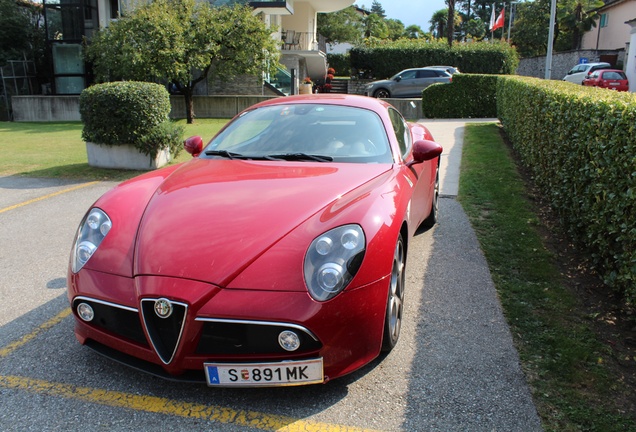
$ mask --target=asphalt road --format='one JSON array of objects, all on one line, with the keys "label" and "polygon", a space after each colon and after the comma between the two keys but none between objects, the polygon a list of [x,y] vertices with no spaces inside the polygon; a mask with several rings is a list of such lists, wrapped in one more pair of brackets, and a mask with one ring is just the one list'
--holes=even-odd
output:
[{"label": "asphalt road", "polygon": [[272,389],[218,389],[168,382],[125,368],[79,345],[74,337],[65,292],[67,263],[73,235],[85,211],[97,197],[116,184],[105,182],[82,184],[16,177],[0,177],[0,431],[112,430],[117,431],[161,430],[260,431],[264,430],[301,431],[529,431],[542,430],[483,255],[463,209],[456,200],[464,121],[434,121],[426,123],[445,149],[442,167],[441,220],[435,228],[417,235],[410,245],[407,264],[407,301],[401,339],[393,352],[355,373],[325,385]]}]

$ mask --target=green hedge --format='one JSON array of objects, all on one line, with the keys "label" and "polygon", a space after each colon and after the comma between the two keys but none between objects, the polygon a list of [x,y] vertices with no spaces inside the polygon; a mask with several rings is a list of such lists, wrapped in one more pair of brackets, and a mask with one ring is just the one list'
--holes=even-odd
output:
[{"label": "green hedge", "polygon": [[506,43],[497,41],[490,43],[483,42],[467,43],[457,43],[450,47],[443,41],[427,42],[419,40],[402,39],[397,41],[372,41],[363,46],[353,48],[349,51],[351,67],[356,70],[362,75],[381,79],[390,77],[407,68],[437,65],[446,65],[458,67],[463,73],[488,74],[511,74],[515,73],[519,60],[516,50]]},{"label": "green hedge", "polygon": [[636,138],[636,95],[629,93],[617,93],[606,90],[573,85],[569,83],[520,77],[498,77],[497,102],[498,115],[509,138],[526,166],[530,168],[536,183],[559,217],[567,232],[577,245],[590,253],[595,267],[608,286],[621,290],[629,301],[636,301]]},{"label": "green hedge", "polygon": [[424,89],[422,95],[422,109],[424,118],[492,118],[497,117],[496,93],[497,89],[497,75],[462,74],[454,74],[451,84],[438,84],[430,86]]},{"label": "green hedge", "polygon": [[170,122],[169,115],[171,108],[169,94],[163,86],[153,83],[128,81],[129,82],[114,82],[94,85],[84,90],[80,96],[80,115],[84,125],[82,137],[85,141],[109,145],[132,144],[142,152],[154,158],[160,149],[168,148],[173,157],[177,155],[181,148],[181,136],[184,129]]}]

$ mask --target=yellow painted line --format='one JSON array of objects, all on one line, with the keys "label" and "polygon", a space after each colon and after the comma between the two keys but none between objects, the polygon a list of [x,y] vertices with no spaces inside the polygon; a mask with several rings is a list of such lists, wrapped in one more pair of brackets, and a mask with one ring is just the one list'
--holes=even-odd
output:
[{"label": "yellow painted line", "polygon": [[43,200],[59,195],[70,192],[93,185],[101,182],[98,181],[92,181],[94,182],[85,183],[69,188],[52,193],[17,204],[4,208],[0,209],[0,213],[1,213],[15,209],[24,206]]},{"label": "yellow painted line", "polygon": [[0,359],[8,356],[14,351],[27,343],[32,340],[36,337],[41,333],[49,329],[60,322],[65,318],[71,314],[71,308],[67,308],[49,320],[38,327],[30,333],[24,336],[20,339],[11,343],[5,347],[0,348]]},{"label": "yellow painted line", "polygon": [[218,406],[184,402],[154,396],[142,395],[84,387],[61,383],[53,383],[42,380],[16,376],[0,376],[0,386],[9,389],[21,390],[49,396],[55,396],[113,407],[131,409],[151,413],[170,415],[207,421],[211,422],[255,428],[265,431],[286,432],[373,432],[373,430],[332,424],[300,420],[285,416],[271,415],[253,411],[239,410]]},{"label": "yellow painted line", "polygon": [[[375,432],[374,430],[347,426],[301,420],[285,416],[267,414],[253,411],[237,410],[226,407],[184,402],[165,398],[83,387],[68,384],[51,382],[26,377],[12,376],[0,376],[0,386],[9,389],[21,390],[43,395],[66,398],[113,407],[131,409],[151,413],[164,414],[208,421],[214,423],[219,423],[250,427],[265,431],[286,432]],[[60,322],[71,314],[71,309],[67,308],[20,339],[0,349],[0,359],[4,358],[42,333]]]}]

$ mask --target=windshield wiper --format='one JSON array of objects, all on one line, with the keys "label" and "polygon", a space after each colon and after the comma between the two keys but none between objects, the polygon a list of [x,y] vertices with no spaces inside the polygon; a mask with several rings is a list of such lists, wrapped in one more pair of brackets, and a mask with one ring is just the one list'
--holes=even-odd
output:
[{"label": "windshield wiper", "polygon": [[236,153],[225,150],[207,150],[209,151],[205,151],[205,155],[212,156],[221,156],[230,159],[248,159],[250,158],[239,153]]},{"label": "windshield wiper", "polygon": [[269,158],[276,159],[280,159],[290,161],[310,161],[325,162],[329,162],[333,161],[333,157],[328,156],[311,154],[301,153],[286,153],[284,154],[276,154],[268,155]]}]

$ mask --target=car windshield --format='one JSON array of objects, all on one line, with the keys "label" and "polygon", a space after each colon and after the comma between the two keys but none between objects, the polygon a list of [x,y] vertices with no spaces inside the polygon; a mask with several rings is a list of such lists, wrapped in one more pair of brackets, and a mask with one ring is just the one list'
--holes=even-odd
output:
[{"label": "car windshield", "polygon": [[290,160],[296,161],[374,163],[392,163],[392,158],[388,138],[380,117],[374,112],[359,108],[327,104],[307,103],[268,106],[255,109],[244,113],[232,122],[207,145],[201,157],[220,157],[232,159]]},{"label": "car windshield", "polygon": [[604,72],[603,75],[603,79],[608,80],[623,80],[627,79],[624,73],[622,72],[608,71],[610,72]]}]

